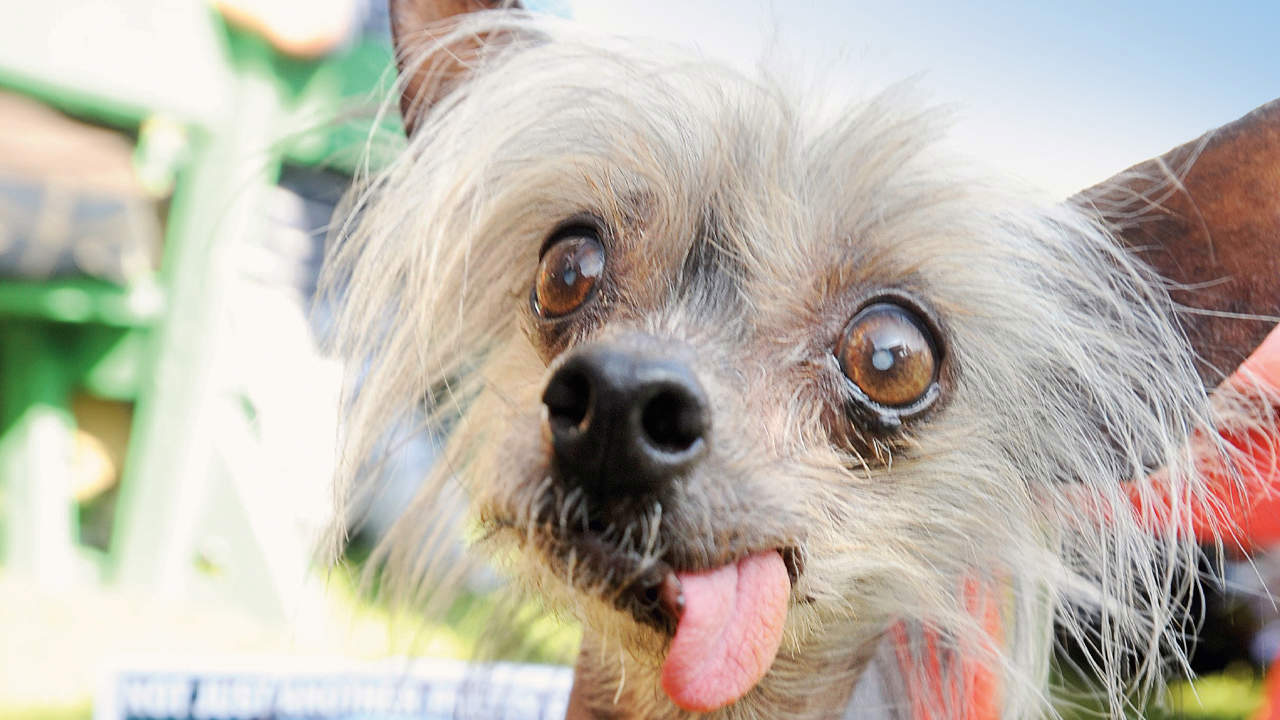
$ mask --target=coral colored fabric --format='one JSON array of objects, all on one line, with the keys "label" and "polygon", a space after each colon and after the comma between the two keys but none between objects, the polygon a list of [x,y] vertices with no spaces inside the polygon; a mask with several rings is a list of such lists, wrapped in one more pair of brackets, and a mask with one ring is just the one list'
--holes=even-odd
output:
[{"label": "coral colored fabric", "polygon": [[[1242,536],[1242,540],[1248,541],[1250,548],[1280,543],[1280,479],[1275,471],[1274,457],[1259,460],[1257,467],[1262,469],[1257,480],[1265,492],[1262,499],[1249,506],[1234,507]],[[1280,388],[1280,328],[1273,330],[1259,347],[1242,366],[1249,369],[1254,376],[1273,387]],[[1252,720],[1280,720],[1280,655],[1273,661],[1267,677],[1264,702]]]},{"label": "coral colored fabric", "polygon": [[[898,664],[905,682],[913,720],[940,720],[944,718],[960,720],[999,720],[1000,692],[998,679],[986,664],[972,654],[958,656],[953,662],[958,668],[959,686],[947,683],[944,678],[940,635],[930,627],[922,631],[919,657],[913,651],[913,646],[907,626],[900,622],[891,627],[890,634]],[[968,611],[980,620],[986,636],[983,640],[991,646],[986,650],[995,651],[1003,641],[1003,633],[999,608],[999,593],[986,583],[972,578],[965,582],[962,590]]]},{"label": "coral colored fabric", "polygon": [[1280,655],[1273,659],[1267,680],[1265,699],[1261,707],[1251,720],[1280,720]]},{"label": "coral colored fabric", "polygon": [[[1259,434],[1223,435],[1229,444],[1241,453],[1237,475],[1209,465],[1205,469],[1220,507],[1212,513],[1198,512],[1192,520],[1197,537],[1208,542],[1216,539],[1215,528],[1221,531],[1224,542],[1246,552],[1280,544],[1280,426],[1268,438]],[[897,623],[891,630],[891,638],[912,705],[912,720],[935,720],[931,707],[961,711],[953,716],[965,720],[999,720],[999,680],[987,667],[972,658],[960,658],[964,687],[947,689],[943,685],[938,633],[926,628],[921,657],[914,657],[905,624]],[[1275,328],[1226,384],[1249,381],[1280,391],[1280,327]],[[992,643],[1001,643],[1002,633],[997,590],[973,580],[967,582],[963,591],[971,613],[980,618]],[[1280,720],[1280,657],[1276,658],[1268,674],[1265,703],[1252,720]],[[1136,510],[1159,514],[1160,508],[1145,507],[1135,491],[1132,495]]]},{"label": "coral colored fabric", "polygon": [[[1237,530],[1243,549],[1255,549],[1280,543],[1280,446],[1280,436],[1266,438],[1227,438],[1238,447],[1247,447],[1254,466],[1243,473],[1246,485],[1244,493],[1224,492],[1220,498],[1225,504],[1228,518]],[[1242,365],[1237,375],[1246,370],[1257,380],[1280,392],[1280,327],[1273,330],[1258,348]],[[1197,528],[1200,537],[1206,537],[1209,528]]]},{"label": "coral colored fabric", "polygon": [[[1203,469],[1218,507],[1212,510],[1201,509],[1192,514],[1193,529],[1197,537],[1204,542],[1213,542],[1220,536],[1229,550],[1247,552],[1280,544],[1280,425],[1259,431],[1223,434],[1224,439],[1235,449],[1238,461],[1233,468],[1224,468],[1215,460],[1206,460]],[[1248,388],[1257,384],[1280,393],[1280,327],[1273,330],[1258,348],[1224,384]],[[1158,518],[1168,511],[1168,497],[1158,500],[1156,506],[1143,502],[1134,491],[1132,495],[1136,509],[1150,517]]]}]

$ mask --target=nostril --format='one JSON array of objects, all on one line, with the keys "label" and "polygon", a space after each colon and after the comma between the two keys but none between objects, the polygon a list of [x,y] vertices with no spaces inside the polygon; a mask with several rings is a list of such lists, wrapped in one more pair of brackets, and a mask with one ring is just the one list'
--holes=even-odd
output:
[{"label": "nostril", "polygon": [[671,454],[682,453],[694,445],[704,434],[706,429],[703,408],[697,399],[681,388],[672,388],[659,391],[644,406],[641,417],[641,426],[649,443],[659,450]]},{"label": "nostril", "polygon": [[573,428],[582,429],[590,411],[593,391],[592,384],[584,373],[574,370],[563,370],[554,376],[544,392],[543,402],[548,409],[550,421],[554,429],[565,430]]}]

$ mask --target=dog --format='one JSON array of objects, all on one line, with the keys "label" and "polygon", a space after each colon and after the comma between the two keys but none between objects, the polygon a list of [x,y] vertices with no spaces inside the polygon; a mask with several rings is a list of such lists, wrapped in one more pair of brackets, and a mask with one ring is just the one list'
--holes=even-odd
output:
[{"label": "dog", "polygon": [[[1230,464],[1237,450],[1219,432],[1265,423],[1272,402],[1260,384],[1218,384],[1261,339],[1277,309],[1275,261],[1279,110],[1273,105],[1237,134],[1212,136],[1053,207],[993,183],[938,146],[946,123],[902,88],[889,89],[824,122],[776,81],[748,78],[700,58],[588,33],[479,0],[391,0],[407,148],[353,196],[325,273],[342,292],[337,348],[361,373],[345,411],[340,501],[353,496],[390,427],[426,406],[449,437],[441,461],[380,555],[408,584],[431,585],[422,538],[441,528],[438,506],[454,486],[466,493],[475,545],[529,593],[585,628],[568,713],[574,718],[978,717],[972,698],[1006,719],[1053,716],[1050,671],[1056,627],[1084,647],[1113,716],[1183,664],[1198,547],[1187,528],[1207,502],[1204,463]],[[1272,190],[1254,203],[1231,189]]]}]

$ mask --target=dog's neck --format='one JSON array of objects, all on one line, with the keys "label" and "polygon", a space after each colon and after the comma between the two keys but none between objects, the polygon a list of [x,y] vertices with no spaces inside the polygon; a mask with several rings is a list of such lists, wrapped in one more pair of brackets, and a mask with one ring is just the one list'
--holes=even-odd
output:
[{"label": "dog's neck", "polygon": [[[784,649],[780,651],[769,674],[734,709],[733,718],[772,718],[781,717],[816,720],[842,717],[860,677],[867,667],[878,643],[875,638],[859,643],[849,643],[849,636],[832,633],[829,638],[840,638],[844,642],[832,643],[815,640],[798,649]],[[584,637],[574,672],[574,682],[565,720],[652,720],[689,717],[689,713],[675,708],[659,688],[659,669],[640,664],[616,648],[605,653],[595,638],[589,635]]]}]

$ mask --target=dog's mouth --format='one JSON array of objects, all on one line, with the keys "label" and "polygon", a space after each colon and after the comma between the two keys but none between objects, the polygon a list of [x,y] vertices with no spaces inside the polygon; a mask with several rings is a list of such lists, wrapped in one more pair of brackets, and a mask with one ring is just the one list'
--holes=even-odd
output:
[{"label": "dog's mouth", "polygon": [[598,597],[642,624],[669,638],[662,670],[662,685],[675,704],[689,710],[709,711],[734,701],[751,689],[768,670],[779,647],[795,583],[803,572],[803,554],[799,545],[766,543],[736,549],[712,560],[690,560],[676,550],[644,553],[630,543],[617,541],[596,524],[566,529],[563,524],[540,524],[532,534],[522,533],[552,571],[578,592]]},{"label": "dog's mouth", "polygon": [[545,555],[556,571],[578,590],[595,594],[640,623],[668,636],[675,636],[687,609],[685,586],[689,583],[697,584],[700,578],[730,568],[736,568],[750,558],[771,553],[779,558],[786,578],[785,589],[789,595],[803,570],[803,557],[799,547],[793,545],[740,550],[717,562],[696,564],[675,559],[677,553],[669,552],[655,557],[607,540],[597,532],[548,532],[549,540]]}]

